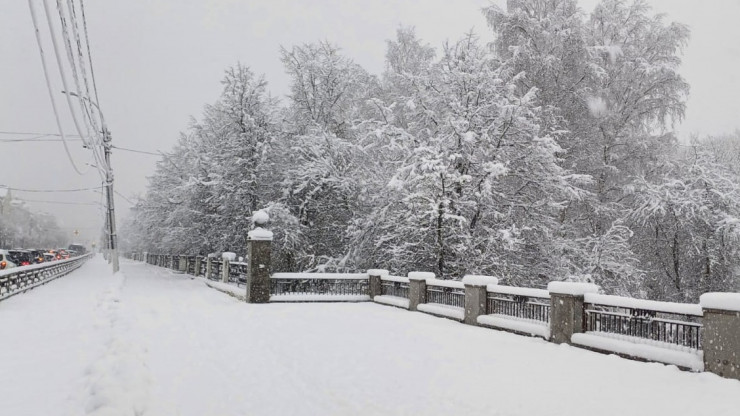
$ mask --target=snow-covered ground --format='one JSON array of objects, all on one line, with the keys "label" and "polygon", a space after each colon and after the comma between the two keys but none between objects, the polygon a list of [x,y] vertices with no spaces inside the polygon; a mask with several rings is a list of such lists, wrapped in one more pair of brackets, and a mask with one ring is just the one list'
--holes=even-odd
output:
[{"label": "snow-covered ground", "polygon": [[182,275],[139,263],[122,262],[123,275],[111,276],[105,263],[97,257],[75,273],[0,303],[0,415],[24,416],[87,415],[534,415],[737,415],[740,408],[740,383],[713,375],[682,372],[671,366],[641,363],[484,328],[468,326],[449,320],[372,303],[248,305]]}]

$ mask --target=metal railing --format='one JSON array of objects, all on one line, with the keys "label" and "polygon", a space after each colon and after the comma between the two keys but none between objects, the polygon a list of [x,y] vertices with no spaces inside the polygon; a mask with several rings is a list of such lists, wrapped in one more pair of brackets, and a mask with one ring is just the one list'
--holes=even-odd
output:
[{"label": "metal railing", "polygon": [[696,350],[701,349],[701,338],[702,332],[701,315],[684,314],[590,303],[584,305],[584,330],[588,332],[595,332],[642,339],[670,344]]},{"label": "metal railing", "polygon": [[247,274],[248,264],[244,262],[229,262],[229,281],[238,285],[246,285]]},{"label": "metal railing", "polygon": [[271,280],[270,291],[271,295],[345,295],[356,296],[367,295],[369,292],[369,284],[367,275],[362,274],[354,275],[347,275],[337,274],[333,278],[331,274],[315,274],[313,277],[303,273],[280,273],[272,276]]},{"label": "metal railing", "polygon": [[188,256],[187,259],[187,266],[186,273],[191,275],[195,275],[195,271],[196,256]]},{"label": "metal railing", "polygon": [[465,292],[464,288],[457,288],[427,284],[426,291],[426,303],[434,303],[464,308],[465,296]]},{"label": "metal railing", "polygon": [[393,281],[381,280],[381,295],[393,296],[400,297],[408,299],[409,295],[409,283]]},{"label": "metal railing", "polygon": [[220,258],[211,258],[211,274],[209,278],[209,279],[214,280],[220,281],[221,279],[222,261]]},{"label": "metal railing", "polygon": [[86,261],[92,257],[94,253],[89,253],[84,255],[70,258],[71,259],[53,261],[51,262],[13,268],[0,271],[0,300],[2,300],[63,276],[78,268]]},{"label": "metal railing", "polygon": [[550,320],[550,301],[549,296],[530,296],[518,294],[492,292],[487,293],[487,314],[493,314],[504,315],[522,319],[530,320],[549,324]]}]

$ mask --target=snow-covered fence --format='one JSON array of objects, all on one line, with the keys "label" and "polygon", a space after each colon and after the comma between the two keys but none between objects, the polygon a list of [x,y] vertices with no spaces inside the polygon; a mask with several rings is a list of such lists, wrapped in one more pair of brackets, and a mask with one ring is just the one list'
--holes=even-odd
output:
[{"label": "snow-covered fence", "polygon": [[588,293],[584,295],[583,320],[583,333],[574,334],[570,340],[574,344],[592,349],[625,355],[636,358],[673,364],[695,370],[703,370],[702,347],[702,324],[703,310],[699,304],[685,304],[653,301]]},{"label": "snow-covered fence", "polygon": [[277,273],[270,276],[270,302],[298,301],[369,301],[369,276],[365,273]]},{"label": "snow-covered fence", "polygon": [[531,335],[539,336],[549,339],[550,335],[550,295],[547,290],[497,285],[498,284],[489,284],[486,288],[486,315],[476,318],[479,324]]},{"label": "snow-covered fence", "polygon": [[59,260],[46,263],[17,267],[0,271],[0,300],[2,300],[31,289],[37,286],[63,276],[78,268],[93,256],[93,252],[83,255],[63,260]]},{"label": "snow-covered fence", "polygon": [[242,286],[246,285],[248,267],[248,263],[240,261],[228,262],[229,274],[229,283],[233,283],[237,285],[237,286],[242,285]]},{"label": "snow-covered fence", "polygon": [[408,299],[409,295],[409,282],[408,278],[397,276],[389,276],[391,275],[381,277],[381,287],[380,294],[383,296],[390,296]]}]

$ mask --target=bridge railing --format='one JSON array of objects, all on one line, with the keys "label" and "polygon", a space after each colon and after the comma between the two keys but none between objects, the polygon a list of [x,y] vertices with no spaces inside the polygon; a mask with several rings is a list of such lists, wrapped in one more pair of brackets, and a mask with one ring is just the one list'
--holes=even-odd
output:
[{"label": "bridge railing", "polygon": [[369,301],[369,278],[367,273],[276,273],[270,276],[270,301]]},{"label": "bridge railing", "polygon": [[228,262],[229,272],[229,282],[237,285],[238,286],[242,286],[246,285],[248,265],[248,263],[240,261]]},{"label": "bridge railing", "polygon": [[408,299],[409,295],[409,282],[408,278],[397,276],[381,276],[381,290],[380,294],[384,296],[390,296]]},{"label": "bridge railing", "polygon": [[33,288],[37,286],[63,276],[78,268],[93,256],[94,252],[78,256],[63,260],[58,260],[46,263],[17,267],[0,271],[0,301]]},{"label": "bridge railing", "polygon": [[[221,282],[216,287],[252,303],[250,288],[254,287],[267,296],[256,302],[366,301],[371,300],[413,311],[419,311],[460,321],[468,324],[495,328],[522,334],[538,336],[555,343],[563,343],[640,360],[660,362],[696,371],[705,370],[735,378],[740,374],[739,341],[733,334],[740,333],[740,293],[704,294],[700,305],[650,301],[598,294],[599,288],[592,284],[569,282],[550,282],[547,290],[499,285],[497,279],[489,276],[465,276],[462,281],[436,279],[433,273],[413,272],[407,277],[392,276],[385,270],[370,270],[366,273],[264,273],[246,276],[254,271],[245,263],[223,263],[221,258],[210,258],[210,278]],[[145,258],[152,264],[169,265],[173,256],[149,255]],[[243,275],[251,286],[256,279],[262,279],[259,286],[252,286],[242,289],[235,286],[244,282]],[[231,268],[226,275],[222,274],[222,263]],[[255,264],[270,264],[268,259]]]}]

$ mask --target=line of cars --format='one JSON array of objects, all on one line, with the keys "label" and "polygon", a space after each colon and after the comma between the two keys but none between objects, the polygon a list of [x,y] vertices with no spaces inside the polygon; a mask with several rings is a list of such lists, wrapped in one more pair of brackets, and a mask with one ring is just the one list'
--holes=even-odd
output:
[{"label": "line of cars", "polygon": [[16,267],[24,266],[66,259],[79,255],[84,254],[86,250],[84,246],[72,244],[68,249],[61,248],[57,249],[0,249],[0,270],[4,270]]}]

